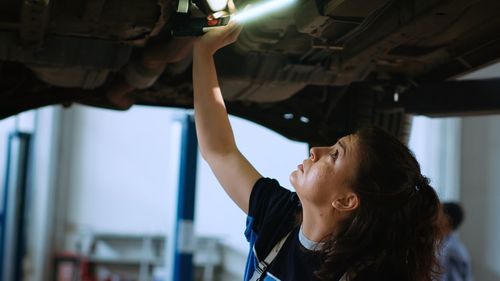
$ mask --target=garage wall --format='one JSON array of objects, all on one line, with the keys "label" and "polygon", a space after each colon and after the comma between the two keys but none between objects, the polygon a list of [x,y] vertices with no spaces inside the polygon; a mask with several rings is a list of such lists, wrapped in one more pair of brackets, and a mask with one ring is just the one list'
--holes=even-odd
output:
[{"label": "garage wall", "polygon": [[[462,156],[461,167],[461,188],[460,197],[466,212],[466,219],[460,231],[463,240],[470,252],[473,264],[473,271],[476,280],[500,281],[500,239],[500,220],[498,216],[500,205],[500,116],[486,116],[482,117],[471,117],[463,118],[462,125],[462,138],[461,152]],[[500,78],[500,62],[468,74],[460,78],[462,80]]]},{"label": "garage wall", "polygon": [[455,200],[459,198],[460,180],[461,144],[461,118],[431,118],[420,116],[414,118],[410,137],[409,146],[414,153],[421,166],[422,174],[431,179],[431,184],[436,190],[441,200]]},{"label": "garage wall", "polygon": [[62,158],[59,178],[60,192],[59,196],[58,241],[63,241],[66,236],[65,245],[58,244],[58,248],[74,249],[78,234],[90,234],[94,232],[140,234],[159,234],[166,233],[170,224],[170,214],[174,207],[171,200],[175,195],[170,192],[177,182],[176,168],[169,157],[171,150],[171,134],[176,132],[170,123],[172,116],[171,112],[156,108],[136,107],[126,112],[113,111],[79,106],[75,106],[64,113],[63,135],[64,139],[61,145]]},{"label": "garage wall", "polygon": [[499,210],[500,206],[500,116],[464,118],[462,132],[462,152],[461,179],[462,183],[461,196],[466,213],[465,221],[461,231],[462,237],[470,252],[473,263],[473,269],[476,280],[500,281],[500,275],[500,228]]},{"label": "garage wall", "polygon": [[37,281],[50,280],[49,274],[52,264],[53,230],[54,205],[57,192],[56,187],[57,175],[59,156],[59,131],[61,107],[55,106],[36,110],[36,125],[34,135],[32,150],[32,192],[30,212],[30,221],[26,264],[25,280]]}]

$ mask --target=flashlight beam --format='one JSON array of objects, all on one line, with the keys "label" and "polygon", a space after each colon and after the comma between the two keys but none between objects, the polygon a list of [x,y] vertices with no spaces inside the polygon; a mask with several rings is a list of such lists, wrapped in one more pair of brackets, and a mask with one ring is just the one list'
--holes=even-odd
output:
[{"label": "flashlight beam", "polygon": [[231,17],[233,19],[240,23],[247,22],[256,18],[272,13],[289,6],[296,1],[294,0],[269,0],[269,1],[253,6]]}]

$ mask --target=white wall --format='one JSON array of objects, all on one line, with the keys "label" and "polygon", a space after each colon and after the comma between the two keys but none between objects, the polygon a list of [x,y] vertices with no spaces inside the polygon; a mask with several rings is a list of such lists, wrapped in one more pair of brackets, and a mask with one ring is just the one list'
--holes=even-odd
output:
[{"label": "white wall", "polygon": [[63,165],[65,179],[62,183],[68,191],[67,213],[65,215],[65,233],[90,232],[102,232],[140,234],[159,234],[167,232],[174,196],[171,191],[177,180],[175,169],[169,161],[172,125],[171,126],[172,111],[154,108],[135,107],[129,111],[123,112],[77,106],[71,109],[71,122],[64,130],[69,131],[70,144],[66,143],[63,149],[65,153]]},{"label": "white wall", "polygon": [[465,243],[468,247],[472,257],[475,280],[500,281],[500,218],[499,214],[500,198],[500,116],[464,118],[462,132],[462,158],[461,173],[462,187],[460,196],[466,212],[465,222],[460,232]]},{"label": "white wall", "polygon": [[32,179],[31,184],[32,192],[31,205],[29,210],[30,222],[28,233],[27,259],[25,259],[25,280],[38,281],[49,280],[49,267],[51,269],[53,248],[54,205],[56,192],[57,166],[59,159],[59,138],[60,118],[61,108],[57,106],[36,110],[36,126],[33,139],[32,154]]},{"label": "white wall", "polygon": [[457,200],[459,197],[460,184],[461,138],[461,118],[431,118],[420,116],[413,119],[413,125],[410,137],[409,146],[414,153],[421,166],[422,174],[430,178],[431,184],[436,190],[439,196],[443,200]]},{"label": "white wall", "polygon": [[[461,167],[461,185],[460,200],[464,206],[466,214],[465,222],[460,231],[463,240],[470,252],[472,260],[473,272],[477,280],[500,281],[500,243],[498,237],[500,237],[500,221],[499,217],[500,193],[500,116],[485,116],[483,117],[471,117],[463,118],[461,140],[462,138],[461,152],[462,156]],[[462,80],[500,78],[500,62],[463,76]]]}]

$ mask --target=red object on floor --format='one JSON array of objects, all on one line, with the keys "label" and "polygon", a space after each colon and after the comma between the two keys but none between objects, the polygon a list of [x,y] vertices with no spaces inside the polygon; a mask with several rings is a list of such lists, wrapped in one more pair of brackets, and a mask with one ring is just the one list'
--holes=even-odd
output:
[{"label": "red object on floor", "polygon": [[54,264],[53,281],[73,281],[77,280],[84,281],[98,281],[94,273],[91,265],[86,257],[77,254],[75,253],[65,252],[63,253],[59,253],[54,256]]}]

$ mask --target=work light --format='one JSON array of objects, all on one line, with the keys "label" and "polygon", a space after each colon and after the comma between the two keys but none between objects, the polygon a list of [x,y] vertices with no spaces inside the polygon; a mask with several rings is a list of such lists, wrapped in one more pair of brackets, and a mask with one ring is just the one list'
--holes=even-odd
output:
[{"label": "work light", "polygon": [[232,16],[232,20],[233,19],[240,23],[245,23],[251,21],[255,19],[260,18],[272,13],[276,12],[292,5],[296,0],[267,0],[269,1],[264,1],[257,4],[251,6],[247,9],[241,11]]},{"label": "work light", "polygon": [[[227,25],[231,19],[236,21],[241,24],[247,23],[256,19],[263,17],[281,10],[292,5],[296,0],[265,0],[242,10],[232,15],[225,16],[218,18],[213,18],[209,19],[205,18],[188,18],[184,17],[177,20],[175,27],[174,25],[173,34],[175,36],[200,36],[211,29]],[[221,10],[226,8],[227,4],[227,0],[207,0],[207,3],[212,11],[216,14],[220,12]]]}]

